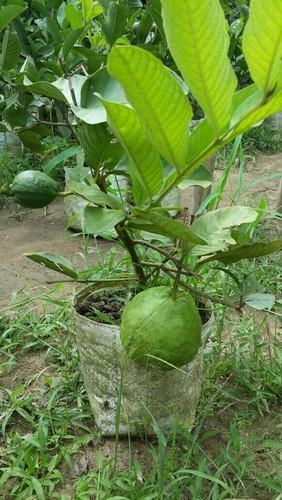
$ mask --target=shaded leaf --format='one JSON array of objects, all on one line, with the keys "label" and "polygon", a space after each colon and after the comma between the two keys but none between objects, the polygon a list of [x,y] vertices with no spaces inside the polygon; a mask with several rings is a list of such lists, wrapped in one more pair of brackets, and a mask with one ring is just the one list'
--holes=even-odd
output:
[{"label": "shaded leaf", "polygon": [[0,8],[0,32],[11,22],[24,11],[24,7],[23,7],[19,5],[7,5],[5,6]]},{"label": "shaded leaf", "polygon": [[212,185],[213,179],[211,172],[206,168],[203,166],[201,166],[191,174],[185,179],[178,184],[179,189],[185,189],[192,186],[199,186],[203,188],[206,188]]},{"label": "shaded leaf", "polygon": [[[163,216],[152,212],[139,210],[136,207],[133,211],[134,218],[133,216],[132,222],[138,225],[147,231],[150,232],[163,235],[173,239],[180,239],[180,240],[195,244],[200,244],[204,245],[207,244],[205,240],[201,237],[200,237],[187,226],[168,217]],[[146,228],[146,225],[142,224],[142,220],[148,223]],[[131,224],[131,221],[128,222]]]},{"label": "shaded leaf", "polygon": [[105,193],[100,190],[97,185],[90,186],[84,183],[79,182],[71,180],[68,183],[68,190],[72,191],[73,193],[78,195],[84,198],[88,201],[95,204],[104,206],[108,206],[114,209],[120,209],[122,206],[121,201],[117,197],[110,194]]},{"label": "shaded leaf", "polygon": [[102,26],[103,31],[105,35],[107,42],[112,46],[117,39],[122,36],[125,31],[126,25],[127,23],[128,9],[125,3],[117,3],[114,1],[110,1],[107,10],[104,22]]},{"label": "shaded leaf", "polygon": [[262,243],[260,242],[256,243],[248,244],[237,247],[232,248],[226,252],[220,252],[213,256],[202,261],[204,263],[212,261],[217,260],[225,264],[229,264],[237,262],[243,259],[248,259],[260,257],[265,256],[278,251],[282,250],[282,240],[275,240],[270,242]]},{"label": "shaded leaf", "polygon": [[108,132],[106,124],[103,123],[94,125],[84,123],[77,126],[77,135],[80,143],[85,153],[86,159],[86,163],[91,167],[95,169],[99,168],[102,163],[109,167],[110,166],[115,166],[119,161],[123,153],[122,148],[118,142],[113,142],[113,136]]},{"label": "shaded leaf", "polygon": [[115,225],[122,221],[125,216],[123,210],[115,210],[104,208],[98,208],[87,206],[84,212],[84,228],[87,234],[91,234],[95,236],[104,236],[111,235],[113,236]]},{"label": "shaded leaf", "polygon": [[50,269],[56,271],[60,273],[68,276],[74,279],[78,278],[78,274],[70,261],[61,256],[46,252],[42,252],[40,253],[29,253],[23,254],[28,258],[33,261]]}]

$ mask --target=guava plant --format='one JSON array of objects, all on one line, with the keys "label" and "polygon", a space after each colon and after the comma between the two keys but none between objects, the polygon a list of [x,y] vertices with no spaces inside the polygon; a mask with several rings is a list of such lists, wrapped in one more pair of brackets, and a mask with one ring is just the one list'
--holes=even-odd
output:
[{"label": "guava plant", "polygon": [[[162,0],[162,19],[169,50],[182,76],[184,83],[153,54],[139,47],[116,43],[108,56],[107,75],[118,90],[115,98],[97,84],[84,86],[81,98],[94,104],[90,115],[94,119],[101,105],[106,112],[108,123],[126,155],[113,172],[123,171],[129,176],[132,196],[125,198],[111,191],[110,187],[94,180],[70,180],[68,191],[82,197],[88,202],[84,215],[84,227],[96,237],[114,229],[119,240],[129,253],[137,279],[145,289],[151,286],[153,276],[162,271],[173,280],[170,296],[177,302],[180,288],[235,307],[241,307],[245,300],[242,292],[234,302],[207,296],[200,286],[192,286],[189,279],[200,283],[207,263],[217,261],[226,266],[242,259],[260,257],[281,249],[282,241],[258,242],[253,239],[254,228],[260,220],[260,213],[253,208],[244,206],[228,207],[205,213],[189,224],[189,214],[184,214],[184,221],[174,220],[171,215],[175,207],[162,208],[162,201],[179,184],[194,177],[204,161],[221,148],[271,115],[282,110],[282,4],[280,0],[271,0],[267,7],[259,0],[251,0],[249,18],[243,34],[243,50],[253,82],[250,86],[236,92],[237,80],[228,56],[229,41],[225,18],[219,0]],[[76,279],[80,275],[64,258],[42,253],[28,256],[34,260]],[[90,138],[94,128],[84,114],[75,109],[82,123],[79,127],[90,156],[93,147],[102,147],[98,137]],[[194,127],[192,120],[193,113],[187,92],[187,87],[204,112],[205,118]],[[117,146],[117,141],[109,135],[108,144],[114,150]]]}]

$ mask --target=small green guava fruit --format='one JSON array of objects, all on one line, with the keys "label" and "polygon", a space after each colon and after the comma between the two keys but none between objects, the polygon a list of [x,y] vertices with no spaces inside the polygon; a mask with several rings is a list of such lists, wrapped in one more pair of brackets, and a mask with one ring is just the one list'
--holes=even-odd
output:
[{"label": "small green guava fruit", "polygon": [[43,172],[31,170],[27,170],[17,174],[10,187],[11,191],[19,205],[29,208],[41,208],[46,206],[55,199],[58,194],[58,187],[57,182]]},{"label": "small green guava fruit", "polygon": [[[191,295],[185,291],[178,291],[174,300],[171,295],[171,288],[163,286],[148,289],[138,294],[126,306],[121,317],[121,342],[129,357],[138,363],[158,366],[163,369],[171,369],[175,366],[180,367],[192,361],[196,355],[201,344],[201,338],[202,322],[197,308]],[[155,358],[165,361],[165,363],[157,360]]]}]

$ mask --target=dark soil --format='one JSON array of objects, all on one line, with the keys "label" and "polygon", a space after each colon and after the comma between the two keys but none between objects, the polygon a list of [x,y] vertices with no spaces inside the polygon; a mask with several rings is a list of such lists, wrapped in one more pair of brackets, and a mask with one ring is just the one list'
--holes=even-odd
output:
[{"label": "dark soil", "polygon": [[[78,313],[95,321],[106,324],[120,324],[122,313],[126,304],[136,295],[142,290],[134,289],[124,289],[122,290],[113,290],[95,294],[83,301],[83,302],[77,309]],[[204,325],[209,320],[210,316],[209,310],[202,304],[198,304],[199,312]]]}]

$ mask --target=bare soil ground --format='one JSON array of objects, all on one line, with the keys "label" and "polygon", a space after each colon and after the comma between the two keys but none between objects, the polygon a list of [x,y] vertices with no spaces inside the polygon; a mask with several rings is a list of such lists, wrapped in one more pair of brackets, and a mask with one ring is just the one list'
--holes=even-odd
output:
[{"label": "bare soil ground", "polygon": [[[43,210],[26,210],[16,211],[15,205],[0,209],[0,308],[9,304],[12,298],[19,300],[25,296],[35,296],[41,294],[49,289],[47,282],[60,279],[58,274],[34,263],[25,257],[24,253],[43,252],[49,252],[61,255],[69,259],[76,265],[82,268],[83,264],[83,238],[80,236],[65,229],[66,220],[62,200],[56,200],[47,208],[47,213]],[[100,239],[99,244],[100,252],[105,253],[111,247],[111,243]],[[66,288],[66,292],[70,291],[69,284]]]}]

